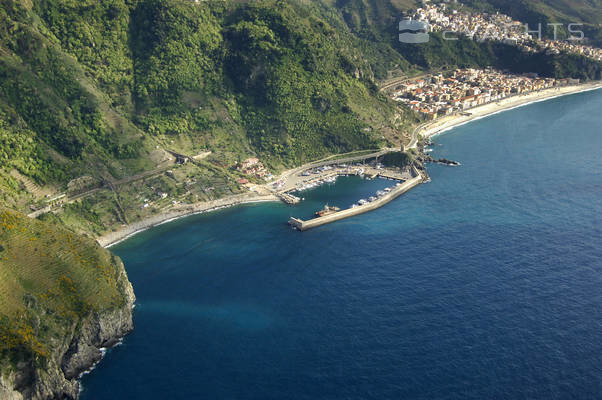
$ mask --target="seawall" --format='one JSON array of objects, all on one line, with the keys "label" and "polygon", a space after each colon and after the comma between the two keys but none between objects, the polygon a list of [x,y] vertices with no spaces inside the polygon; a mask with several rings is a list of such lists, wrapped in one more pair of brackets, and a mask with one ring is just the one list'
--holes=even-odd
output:
[{"label": "seawall", "polygon": [[303,231],[340,220],[365,213],[381,207],[423,182],[423,176],[419,174],[417,176],[394,188],[392,191],[372,202],[352,208],[350,208],[324,216],[305,221],[295,218],[291,218],[289,221],[290,224],[301,231]]}]

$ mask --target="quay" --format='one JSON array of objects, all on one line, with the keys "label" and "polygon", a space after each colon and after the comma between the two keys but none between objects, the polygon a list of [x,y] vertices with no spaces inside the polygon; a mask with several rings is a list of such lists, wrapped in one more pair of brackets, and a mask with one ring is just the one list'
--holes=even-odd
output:
[{"label": "quay", "polygon": [[381,207],[423,182],[425,177],[414,168],[413,171],[416,176],[411,179],[406,181],[393,189],[385,195],[369,203],[355,207],[339,211],[326,215],[305,221],[297,218],[291,217],[288,223],[300,231],[303,231],[350,217],[368,212]]},{"label": "quay", "polygon": [[297,204],[300,202],[300,198],[289,193],[283,192],[279,192],[281,193],[276,193],[276,194],[284,203],[292,205]]},{"label": "quay", "polygon": [[281,196],[285,194],[291,195],[292,192],[303,190],[309,187],[313,187],[328,182],[328,179],[340,176],[363,176],[369,179],[373,179],[378,177],[392,180],[403,181],[410,180],[413,176],[410,172],[400,172],[385,168],[378,169],[367,165],[344,167],[339,167],[306,176],[299,174],[291,176],[275,193],[287,204],[295,204],[299,201],[291,202]]}]

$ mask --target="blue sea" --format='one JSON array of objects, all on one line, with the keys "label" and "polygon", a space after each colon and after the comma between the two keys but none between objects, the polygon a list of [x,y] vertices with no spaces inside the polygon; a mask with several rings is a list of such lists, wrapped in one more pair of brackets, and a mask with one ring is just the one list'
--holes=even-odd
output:
[{"label": "blue sea", "polygon": [[83,380],[84,400],[234,399],[602,399],[602,91],[592,91],[536,103],[472,122],[436,137],[433,155],[462,162],[460,167],[428,165],[431,180],[376,211],[301,233],[287,227],[288,216],[309,217],[326,203],[344,207],[394,182],[350,177],[302,194],[306,200],[296,207],[273,203],[247,205],[179,220],[139,234],[111,249],[122,257],[138,298],[135,310],[135,331]]}]

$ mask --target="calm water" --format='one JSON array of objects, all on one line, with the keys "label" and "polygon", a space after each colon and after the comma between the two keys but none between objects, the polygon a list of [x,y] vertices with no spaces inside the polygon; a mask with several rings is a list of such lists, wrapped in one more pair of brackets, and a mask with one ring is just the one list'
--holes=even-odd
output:
[{"label": "calm water", "polygon": [[278,204],[250,205],[177,221],[139,235],[113,249],[124,261],[138,297],[135,313],[136,330],[83,381],[85,400],[147,399],[600,399],[602,390],[602,90],[542,102],[497,115],[461,127],[437,138],[434,155],[461,161],[462,167],[428,166],[434,182],[422,185],[385,207],[371,213],[302,233],[290,230],[285,223],[290,215],[308,217],[327,202],[343,207],[392,183],[351,178],[304,194],[308,199],[296,209]]}]

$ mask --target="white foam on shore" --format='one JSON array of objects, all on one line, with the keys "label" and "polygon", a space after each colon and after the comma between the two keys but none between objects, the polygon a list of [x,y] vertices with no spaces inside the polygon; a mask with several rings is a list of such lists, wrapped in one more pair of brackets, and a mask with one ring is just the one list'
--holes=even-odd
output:
[{"label": "white foam on shore", "polygon": [[179,217],[175,216],[177,217],[169,218],[163,221],[156,224],[155,226],[158,226],[169,223],[170,222],[177,220]]},{"label": "white foam on shore", "polygon": [[79,374],[77,378],[79,387],[78,390],[78,394],[81,395],[83,391],[83,386],[81,383],[81,379],[86,375],[90,374],[94,370],[95,370],[98,365],[104,358],[108,350],[122,345],[123,343],[123,337],[119,338],[115,344],[109,347],[102,347],[98,349],[102,357],[97,361],[89,368]]},{"label": "white foam on shore", "polygon": [[130,233],[120,239],[119,239],[104,246],[105,248],[109,248],[122,242],[134,236],[139,233],[151,228],[156,225],[150,225],[152,226],[145,227]]},{"label": "white foam on shore", "polygon": [[[99,350],[101,354],[101,358],[97,361],[93,363],[93,365],[86,370],[80,373],[77,378],[79,380],[84,376],[92,372],[96,367],[102,360],[105,357],[107,349],[105,348],[100,348]],[[80,392],[81,390],[81,383],[80,385]]]}]

